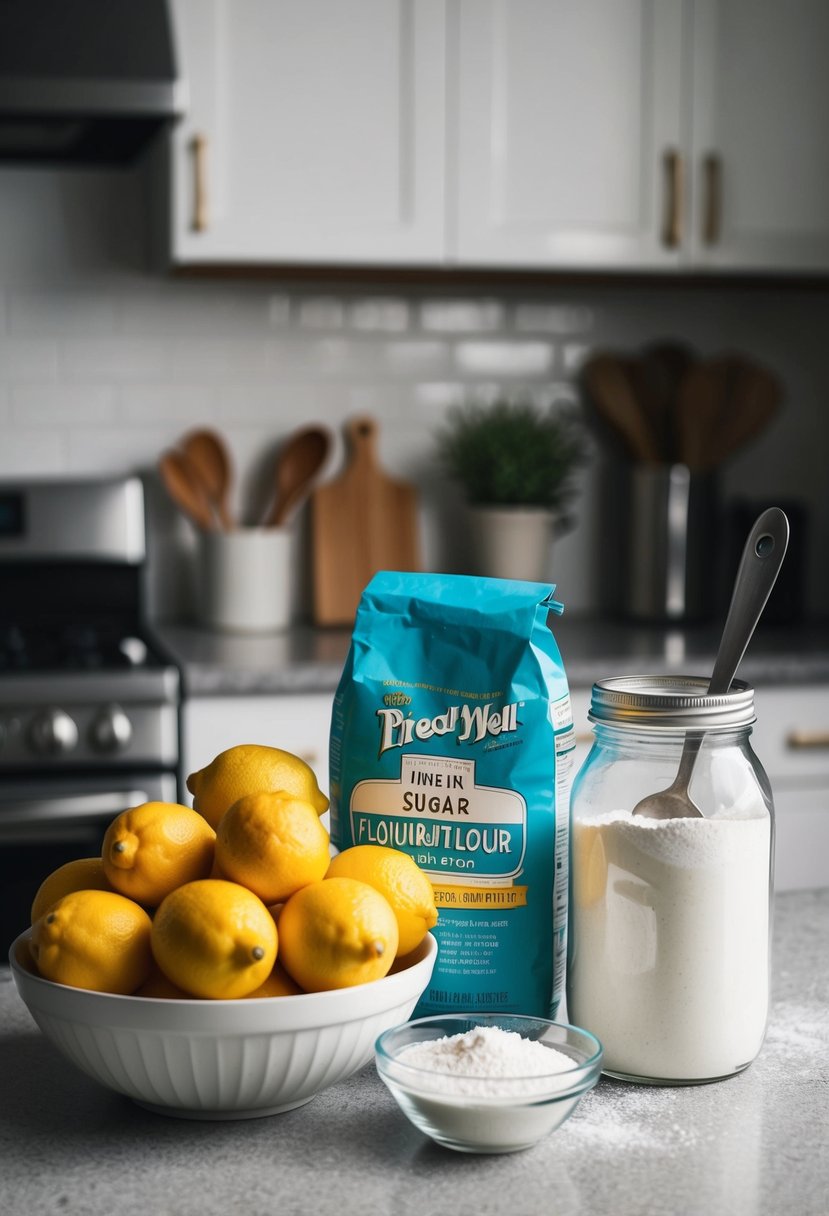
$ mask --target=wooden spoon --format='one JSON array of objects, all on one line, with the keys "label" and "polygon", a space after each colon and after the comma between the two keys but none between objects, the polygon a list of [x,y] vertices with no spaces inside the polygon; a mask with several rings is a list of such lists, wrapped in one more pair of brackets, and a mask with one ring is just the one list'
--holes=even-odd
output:
[{"label": "wooden spoon", "polygon": [[221,525],[225,530],[234,527],[229,508],[229,497],[232,478],[231,460],[226,444],[216,432],[208,429],[199,429],[188,434],[182,442],[182,449],[202,482],[209,499],[213,502]]},{"label": "wooden spoon", "polygon": [[683,379],[679,389],[676,406],[676,425],[679,460],[695,472],[711,471],[722,462],[717,438],[723,419],[726,415],[733,392],[737,362],[734,356],[720,355],[700,362],[693,366]]},{"label": "wooden spoon", "polygon": [[676,402],[680,384],[695,361],[696,357],[692,349],[681,342],[664,340],[645,348],[638,359],[632,361],[631,372],[634,392],[651,425],[664,463],[671,464],[677,460],[677,444],[675,430]]},{"label": "wooden spoon", "polygon": [[291,514],[310,493],[317,475],[323,467],[330,451],[332,440],[330,431],[320,426],[310,426],[296,431],[284,444],[277,458],[275,470],[276,495],[273,504],[263,520],[263,527],[281,527]]},{"label": "wooden spoon", "polygon": [[749,360],[735,357],[733,388],[716,436],[716,455],[719,463],[726,461],[746,444],[757,437],[765,428],[778,411],[782,398],[782,388],[777,378],[765,368]]},{"label": "wooden spoon", "polygon": [[600,418],[612,432],[622,440],[628,456],[636,462],[651,464],[661,463],[659,446],[650,424],[631,387],[626,363],[612,355],[597,355],[588,362],[584,370],[585,384]]},{"label": "wooden spoon", "polygon": [[216,531],[217,525],[214,510],[200,478],[186,454],[174,450],[170,450],[162,454],[159,463],[159,470],[163,481],[169,495],[178,508],[197,526],[204,531]]}]

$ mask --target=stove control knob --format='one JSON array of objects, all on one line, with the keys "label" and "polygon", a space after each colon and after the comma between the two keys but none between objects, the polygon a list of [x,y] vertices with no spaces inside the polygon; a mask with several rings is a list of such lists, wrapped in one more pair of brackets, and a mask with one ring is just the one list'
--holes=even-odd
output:
[{"label": "stove control knob", "polygon": [[98,752],[111,753],[123,751],[131,741],[133,733],[132,725],[128,716],[118,705],[110,705],[97,714],[89,727],[89,738],[91,746]]},{"label": "stove control knob", "polygon": [[48,707],[36,715],[30,725],[29,740],[34,750],[41,755],[65,755],[74,749],[78,740],[78,729],[70,715],[58,707]]}]

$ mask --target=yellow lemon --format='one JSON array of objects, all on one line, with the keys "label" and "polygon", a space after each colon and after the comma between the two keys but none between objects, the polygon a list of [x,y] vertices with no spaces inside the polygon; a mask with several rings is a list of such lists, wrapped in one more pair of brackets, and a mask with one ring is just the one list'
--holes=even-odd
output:
[{"label": "yellow lemon", "polygon": [[69,986],[125,995],[133,993],[149,976],[152,964],[151,941],[151,921],[146,911],[133,901],[118,893],[100,890],[79,890],[65,895],[34,923],[29,947],[39,972],[44,978]]},{"label": "yellow lemon", "polygon": [[136,990],[133,995],[147,998],[162,999],[193,999],[190,994],[171,982],[164,974],[154,961],[149,977]]},{"label": "yellow lemon", "polygon": [[54,904],[65,895],[77,890],[113,890],[104,872],[102,858],[98,857],[76,859],[66,863],[55,870],[44,879],[35,895],[32,905],[30,919],[33,924]]},{"label": "yellow lemon", "polygon": [[348,877],[327,878],[302,888],[288,899],[279,915],[280,962],[300,987],[309,992],[354,986],[381,978],[387,974],[394,960],[398,945],[397,921],[388,901],[370,885]]},{"label": "yellow lemon", "polygon": [[244,999],[248,999],[268,997],[277,997],[291,995],[299,995],[302,991],[282,967],[277,963],[271,973],[260,987],[247,994]]},{"label": "yellow lemon", "polygon": [[184,883],[210,875],[214,857],[215,833],[200,815],[190,808],[175,803],[149,802],[119,814],[109,826],[103,840],[102,855],[104,871],[113,888],[138,902],[155,907],[170,892]]},{"label": "yellow lemon", "polygon": [[216,862],[221,875],[250,889],[267,904],[281,903],[301,887],[324,878],[329,862],[329,836],[314,807],[308,802],[284,793],[260,793],[242,797],[229,808],[218,822],[216,846]]},{"label": "yellow lemon", "polygon": [[157,909],[152,925],[152,949],[156,962],[170,981],[193,996],[216,999],[230,999],[245,996],[260,986],[272,971],[277,955],[277,929],[272,916],[259,898],[239,884],[219,879],[203,879],[184,884],[169,894]]},{"label": "yellow lemon", "polygon": [[409,855],[393,848],[376,845],[357,845],[343,851],[331,860],[326,877],[350,877],[367,883],[383,895],[392,907],[398,923],[399,939],[398,954],[405,955],[417,947],[431,928],[437,923],[438,916],[432,884]]},{"label": "yellow lemon", "polygon": [[222,752],[206,767],[189,775],[185,784],[194,798],[194,808],[215,828],[222,816],[231,805],[246,795],[267,792],[284,792],[311,803],[320,816],[328,809],[328,799],[319,789],[314,771],[300,757],[278,748],[252,744],[233,746]]}]

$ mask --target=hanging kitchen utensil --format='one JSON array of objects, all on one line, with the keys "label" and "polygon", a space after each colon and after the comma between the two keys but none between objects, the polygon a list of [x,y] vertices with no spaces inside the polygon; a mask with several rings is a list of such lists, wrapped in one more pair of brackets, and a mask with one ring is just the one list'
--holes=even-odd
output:
[{"label": "hanging kitchen utensil", "polygon": [[222,438],[214,431],[203,428],[187,434],[181,444],[182,449],[200,478],[208,496],[213,504],[222,528],[229,529],[234,527],[229,508],[229,497],[232,480],[232,466],[229,452]]},{"label": "hanging kitchen utensil", "polygon": [[263,527],[282,527],[289,519],[291,515],[310,494],[316,479],[330,453],[332,442],[331,432],[323,426],[309,426],[299,430],[289,437],[278,454],[275,470],[275,499],[263,521]]},{"label": "hanging kitchen utensil", "polygon": [[377,457],[377,423],[369,417],[360,417],[347,422],[345,431],[350,454],[345,471],[335,480],[316,489],[312,496],[313,581],[314,619],[319,625],[344,625],[352,623],[363,588],[377,571],[383,569],[412,571],[420,569],[420,551],[417,514],[417,493],[412,485],[388,476],[379,467]]},{"label": "hanging kitchen utensil", "polygon": [[199,474],[184,453],[172,449],[162,454],[158,465],[161,476],[168,493],[175,504],[196,526],[205,531],[215,531],[218,526],[212,503],[205,489]]},{"label": "hanging kitchen utensil", "polygon": [[659,447],[650,423],[634,394],[628,375],[627,361],[611,354],[600,354],[589,360],[583,372],[585,386],[597,415],[604,427],[621,442],[625,454],[635,462],[658,464],[661,459]]}]

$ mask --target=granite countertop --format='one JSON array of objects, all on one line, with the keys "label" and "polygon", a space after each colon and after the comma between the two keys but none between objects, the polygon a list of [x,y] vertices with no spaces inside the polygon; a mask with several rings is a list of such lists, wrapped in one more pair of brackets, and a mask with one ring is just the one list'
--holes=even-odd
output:
[{"label": "granite countertop", "polygon": [[502,1156],[467,1156],[434,1146],[405,1120],[370,1065],[294,1111],[258,1120],[206,1123],[166,1119],[102,1088],[64,1061],[36,1029],[5,968],[0,968],[0,1057],[4,1094],[0,1110],[0,1210],[12,1216],[57,1212],[70,1216],[204,1216],[238,1210],[256,1216],[312,1214],[421,1216],[437,1211],[484,1216],[536,1216],[826,1216],[829,1181],[829,891],[787,893],[776,897],[771,1018],[766,1042],[756,1062],[743,1073],[720,1083],[682,1088],[637,1087],[603,1078],[562,1128],[528,1151]]},{"label": "granite countertop", "polygon": [[[187,625],[158,625],[155,633],[181,668],[186,696],[202,696],[334,692],[349,649],[350,629],[317,629],[301,624],[279,633],[248,636],[217,633]],[[596,680],[616,675],[665,673],[710,674],[719,640],[719,630],[712,627],[664,628],[565,616],[552,622],[571,688],[589,688]],[[754,686],[829,682],[829,622],[796,626],[760,626],[744,658],[739,675]]]}]

